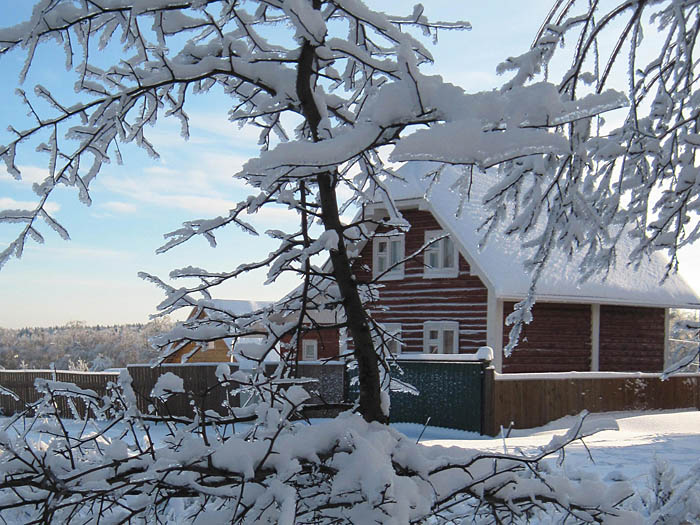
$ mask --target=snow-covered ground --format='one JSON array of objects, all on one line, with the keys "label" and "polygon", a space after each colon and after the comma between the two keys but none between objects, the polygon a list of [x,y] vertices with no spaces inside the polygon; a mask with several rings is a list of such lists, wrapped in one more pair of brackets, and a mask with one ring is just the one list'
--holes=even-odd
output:
[{"label": "snow-covered ground", "polygon": [[[683,478],[687,471],[700,461],[700,410],[686,410],[641,412],[615,412],[591,414],[586,418],[584,428],[598,428],[616,424],[619,430],[604,430],[586,438],[583,443],[576,441],[566,448],[564,466],[573,476],[599,476],[603,479],[624,477],[640,488],[648,488],[650,481],[649,474],[657,459],[665,461],[674,469],[678,478]],[[501,452],[506,448],[509,453],[518,451],[531,452],[548,443],[555,434],[562,434],[576,421],[575,417],[565,417],[540,428],[512,431],[507,439],[485,437],[477,434],[446,429],[428,428],[419,441],[428,446],[456,447]],[[396,428],[408,435],[418,437],[422,429],[419,425],[397,423]]]},{"label": "snow-covered ground", "polygon": [[[584,424],[584,431],[595,428],[616,426],[619,430],[604,430],[567,446],[565,453],[565,468],[572,472],[596,474],[603,478],[621,474],[639,486],[646,486],[651,468],[657,458],[666,461],[681,477],[700,460],[700,410],[686,410],[639,412],[615,412],[588,414]],[[476,433],[428,426],[425,431],[421,425],[400,423],[391,425],[404,434],[427,446],[457,447],[488,452],[518,452],[533,452],[550,442],[554,435],[563,434],[578,420],[575,416],[569,416],[535,429],[513,429],[507,438],[482,436]],[[151,437],[157,441],[165,436],[165,427],[151,425]],[[81,425],[77,422],[67,425],[70,432],[79,432]],[[7,418],[0,418],[0,428],[4,428]],[[120,431],[115,428],[110,434],[118,435]]]},{"label": "snow-covered ground", "polygon": [[[675,478],[670,481],[671,486],[698,475],[688,476],[689,470],[700,463],[700,411],[687,409],[675,411],[633,412],[615,412],[589,415],[585,420],[583,432],[595,428],[616,428],[616,430],[603,430],[584,439],[585,444],[576,441],[565,448],[563,467],[571,479],[627,480],[634,486],[637,493],[629,503],[637,510],[649,499],[653,479],[652,470],[666,464],[675,471]],[[460,455],[460,449],[489,452],[528,453],[537,452],[538,448],[548,444],[554,436],[563,434],[578,421],[577,417],[566,417],[536,429],[513,430],[507,438],[493,438],[469,432],[430,427],[424,430],[422,426],[413,424],[394,424],[396,429],[427,447],[446,447],[448,455]],[[165,438],[165,428],[161,425],[151,425],[151,436],[156,442]],[[77,420],[66,424],[70,433],[80,433],[80,425]],[[8,418],[0,418],[0,429],[5,427]],[[697,494],[698,487],[693,480],[692,491]],[[117,436],[120,430],[115,428],[109,431]],[[546,461],[555,462],[562,458],[554,457]]]}]

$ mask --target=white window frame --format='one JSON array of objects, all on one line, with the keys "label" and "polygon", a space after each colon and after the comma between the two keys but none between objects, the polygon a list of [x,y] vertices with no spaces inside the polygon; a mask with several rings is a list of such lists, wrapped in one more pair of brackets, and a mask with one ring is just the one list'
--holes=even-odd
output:
[{"label": "white window frame", "polygon": [[[459,322],[455,321],[426,321],[423,326],[423,352],[427,354],[455,354],[459,353]],[[444,348],[444,333],[448,331],[453,331],[453,341],[452,348]],[[431,337],[431,332],[437,332],[437,337]],[[431,351],[431,347],[437,347],[437,351]]]},{"label": "white window frame", "polygon": [[[315,339],[302,339],[302,361],[314,361],[318,360],[318,341]],[[307,353],[307,349],[312,349],[313,357],[312,357]]]},{"label": "white window frame", "polygon": [[[424,259],[424,269],[423,278],[453,278],[458,277],[459,271],[459,255],[456,244],[449,236],[428,246],[423,253]],[[443,266],[443,252],[445,244],[449,242],[452,247],[452,258],[453,266]],[[442,236],[446,235],[446,232],[441,230],[431,230],[425,232],[425,243]],[[438,266],[433,266],[429,264],[429,260],[432,254],[437,254]]]},{"label": "white window frame", "polygon": [[206,350],[211,350],[215,349],[216,345],[216,341],[207,341],[206,348]]},{"label": "white window frame", "polygon": [[[385,268],[391,267],[390,256],[392,243],[397,243],[397,260],[401,260],[405,258],[405,235],[396,235],[386,236],[378,235],[373,238],[373,248],[372,252],[373,256],[372,264],[373,274],[373,278],[377,278],[383,272],[379,270],[380,262],[382,256],[379,252],[379,246],[381,242],[387,242],[387,250],[386,255]],[[404,278],[404,265],[403,263],[396,266],[389,271],[383,274],[380,280],[399,280]]]},{"label": "white window frame", "polygon": [[[402,340],[402,327],[401,323],[382,323],[381,326],[385,333],[384,335],[384,339],[387,345],[387,349],[392,355],[397,356],[401,354],[403,345]],[[395,347],[396,352],[391,351]]]}]

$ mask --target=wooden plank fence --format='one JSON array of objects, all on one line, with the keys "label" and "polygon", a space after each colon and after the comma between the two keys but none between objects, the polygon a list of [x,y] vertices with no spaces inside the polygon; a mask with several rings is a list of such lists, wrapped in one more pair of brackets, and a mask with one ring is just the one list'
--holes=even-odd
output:
[{"label": "wooden plank fence", "polygon": [[[237,386],[221,387],[215,374],[218,364],[164,364],[157,367],[146,365],[128,365],[128,371],[132,378],[132,385],[136,394],[139,408],[142,412],[147,412],[150,404],[155,404],[156,412],[163,415],[192,416],[194,403],[200,410],[212,410],[223,415],[225,403],[231,406],[239,406],[240,401],[239,396],[233,396],[228,392]],[[298,376],[315,380],[304,385],[311,394],[310,404],[342,404],[345,400],[344,382],[345,364],[340,362],[329,362],[323,363],[303,362],[299,364]],[[152,400],[150,394],[159,376],[169,371],[183,379],[183,385],[186,395],[179,394],[171,396],[165,404],[158,400]],[[277,364],[266,365],[266,374],[272,374]],[[237,370],[237,364],[226,363],[232,372]],[[313,415],[326,415],[323,413],[314,413]],[[288,382],[293,384],[293,378]]]},{"label": "wooden plank fence", "polygon": [[[153,367],[149,365],[129,365],[127,369],[132,379],[132,387],[136,395],[138,407],[143,413],[148,413],[152,404],[158,415],[193,416],[195,406],[201,410],[213,410],[223,415],[225,402],[232,406],[239,406],[239,398],[228,393],[235,385],[225,388],[219,385],[215,372],[218,364],[170,364]],[[76,384],[79,388],[92,390],[100,397],[105,395],[108,383],[117,381],[120,372],[83,372],[40,370],[0,370],[0,385],[16,394],[19,400],[15,400],[12,396],[0,394],[0,415],[10,415],[23,410],[30,404],[40,400],[40,394],[34,386],[38,378]],[[310,403],[318,405],[325,403],[341,405],[345,402],[345,364],[338,362],[323,363],[302,361],[299,365],[299,376],[313,379],[303,384],[312,395]],[[159,377],[166,372],[170,372],[182,378],[186,394],[172,395],[165,404],[160,400],[151,398],[150,394]],[[72,411],[66,399],[57,395],[56,407],[61,417],[73,417]],[[323,416],[337,413],[337,408],[334,412],[312,411],[311,416]],[[81,403],[76,403],[80,416],[84,415]],[[276,365],[270,364],[267,372],[272,373]],[[227,362],[233,373],[238,367]],[[289,380],[290,385],[295,380]]]},{"label": "wooden plank fence", "polygon": [[486,414],[485,433],[496,436],[502,427],[525,428],[537,427],[564,416],[577,414],[584,410],[595,412],[634,410],[652,410],[690,408],[700,408],[700,374],[680,374],[662,381],[660,374],[638,373],[601,373],[501,374],[491,373],[489,380],[493,385],[488,389],[490,398],[485,402],[491,407],[490,414]]},{"label": "wooden plank fence", "polygon": [[[119,372],[85,372],[38,370],[0,370],[0,385],[16,394],[19,399],[15,399],[9,395],[0,395],[0,414],[9,415],[24,410],[27,406],[39,400],[41,395],[35,388],[36,379],[43,379],[74,384],[80,388],[92,390],[99,396],[105,395],[108,383],[117,381]],[[56,407],[60,416],[71,417],[72,413],[66,399],[59,395],[56,399]],[[81,405],[79,403],[76,407],[83,414]]]},{"label": "wooden plank fence", "polygon": [[[481,398],[477,406],[469,399],[450,398],[439,424],[460,428],[457,416],[450,421],[450,414],[459,414],[468,408],[475,421],[481,421],[481,434],[497,435],[502,427],[526,428],[537,427],[564,416],[578,413],[584,409],[593,412],[695,408],[700,409],[700,374],[684,374],[662,381],[659,374],[622,373],[599,373],[495,374],[492,368],[484,368]],[[193,402],[202,409],[222,412],[224,402],[238,407],[239,400],[229,395],[226,389],[216,385],[216,364],[172,364],[153,368],[147,365],[128,366],[140,410],[147,412],[150,404],[155,404],[156,413],[189,416],[193,414]],[[22,409],[40,398],[34,387],[37,378],[74,383],[80,388],[93,390],[99,396],[104,395],[108,382],[117,380],[118,372],[89,373],[42,370],[0,370],[0,385],[16,393],[21,401],[0,394],[0,409],[6,416]],[[336,412],[348,399],[345,365],[339,362],[325,363],[300,363],[299,376],[317,379],[304,385],[312,394],[311,403],[337,403]],[[159,376],[166,372],[171,372],[181,377],[188,395],[175,395],[163,406],[149,396]],[[72,417],[67,401],[59,399],[57,405],[60,415]],[[321,412],[312,415],[327,416],[334,412]],[[420,364],[430,369],[430,361]],[[406,403],[413,397],[407,396]]]}]

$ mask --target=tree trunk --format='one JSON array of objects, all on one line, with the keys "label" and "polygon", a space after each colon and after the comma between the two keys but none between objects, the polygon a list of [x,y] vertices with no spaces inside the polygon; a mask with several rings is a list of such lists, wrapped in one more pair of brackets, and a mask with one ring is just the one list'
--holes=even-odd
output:
[{"label": "tree trunk", "polygon": [[368,421],[388,422],[388,417],[382,412],[378,355],[374,347],[365,310],[358,292],[357,283],[354,277],[343,239],[343,228],[340,222],[336,195],[331,174],[325,173],[317,176],[322,212],[322,218],[325,229],[335,231],[339,238],[337,250],[330,250],[330,258],[333,266],[333,270],[343,302],[347,325],[354,347],[354,354],[357,362],[360,391],[359,410],[362,416]]},{"label": "tree trunk", "polygon": [[[338,236],[338,248],[330,250],[330,257],[341,296],[347,324],[347,328],[354,346],[354,353],[358,366],[358,375],[360,390],[359,411],[366,421],[388,422],[388,416],[382,412],[378,356],[373,343],[366,313],[362,303],[344,243],[344,230],[340,220],[335,187],[335,173],[327,172],[317,175],[321,208],[321,217],[326,231],[335,231]],[[319,141],[318,127],[321,117],[313,96],[311,85],[314,73],[315,49],[311,43],[305,40],[299,55],[296,90],[301,104],[301,109],[314,141]],[[314,8],[319,9],[319,2],[314,2]]]}]

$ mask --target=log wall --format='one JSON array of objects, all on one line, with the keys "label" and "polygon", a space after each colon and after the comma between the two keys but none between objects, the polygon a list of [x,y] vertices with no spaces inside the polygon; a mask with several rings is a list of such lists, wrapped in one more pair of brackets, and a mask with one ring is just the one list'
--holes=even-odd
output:
[{"label": "log wall", "polygon": [[[591,367],[591,305],[560,303],[536,303],[532,311],[533,321],[523,329],[519,343],[510,357],[503,359],[503,373],[543,372],[586,371]],[[508,344],[509,326],[505,325],[505,318],[513,311],[514,303],[506,302],[503,307],[504,315],[504,347]]]},{"label": "log wall", "polygon": [[601,305],[600,310],[600,341],[599,366],[601,371],[625,371],[662,372],[664,365],[665,327],[665,310],[661,308],[654,308]]},{"label": "log wall", "polygon": [[[400,323],[402,327],[403,352],[423,352],[423,322],[428,321],[458,321],[460,330],[459,353],[471,353],[486,343],[487,305],[488,292],[481,280],[472,273],[466,260],[459,254],[459,275],[454,278],[423,278],[424,259],[422,254],[406,262],[403,279],[380,281],[379,300],[370,306],[373,318],[382,323]],[[425,241],[425,232],[442,229],[429,211],[402,210],[403,217],[412,225],[405,238],[405,255],[418,251]],[[372,242],[368,242],[362,252],[357,265],[358,280],[366,282],[372,278],[371,271],[362,270],[362,266],[372,269]]]}]

